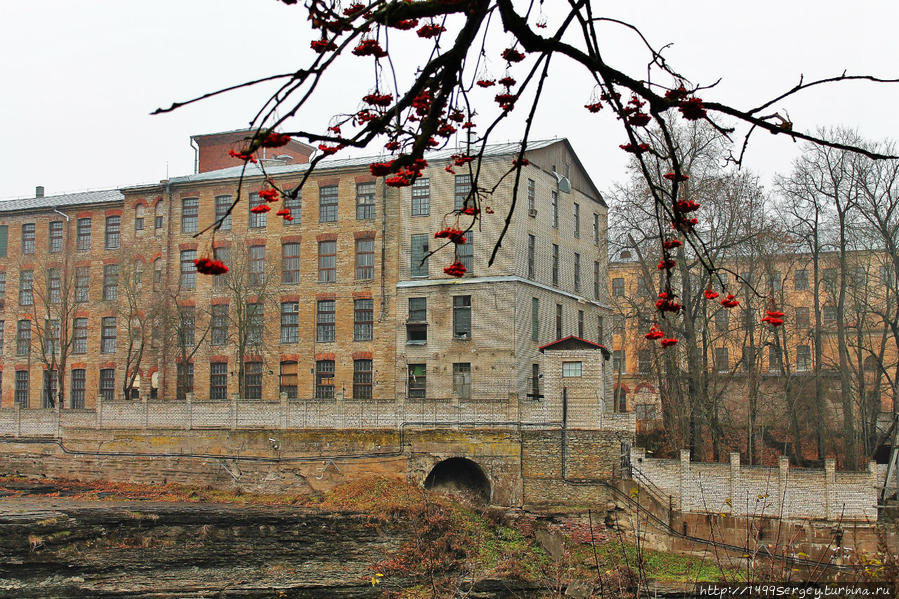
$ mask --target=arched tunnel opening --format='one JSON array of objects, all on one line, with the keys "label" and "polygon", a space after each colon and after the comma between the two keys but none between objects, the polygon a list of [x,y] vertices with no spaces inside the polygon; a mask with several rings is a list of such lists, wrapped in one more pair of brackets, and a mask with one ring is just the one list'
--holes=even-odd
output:
[{"label": "arched tunnel opening", "polygon": [[465,458],[449,458],[436,464],[426,478],[424,484],[425,489],[450,492],[450,493],[466,495],[481,503],[489,503],[491,496],[491,490],[490,483],[480,466],[473,461]]}]

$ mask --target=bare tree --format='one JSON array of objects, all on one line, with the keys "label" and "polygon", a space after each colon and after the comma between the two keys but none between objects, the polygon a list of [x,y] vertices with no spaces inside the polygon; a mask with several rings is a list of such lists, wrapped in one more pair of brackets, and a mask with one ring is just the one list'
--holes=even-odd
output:
[{"label": "bare tree", "polygon": [[66,256],[62,256],[60,260],[46,263],[34,275],[33,290],[34,312],[32,343],[39,359],[44,366],[44,374],[42,386],[42,405],[46,408],[56,407],[58,400],[60,407],[65,406],[65,372],[72,349],[73,339],[72,330],[76,308],[74,293],[73,271]]},{"label": "bare tree", "polygon": [[[153,354],[153,338],[164,326],[166,313],[165,296],[151,285],[144,275],[147,267],[140,253],[134,248],[122,252],[118,270],[117,295],[118,318],[124,327],[126,335],[123,359],[125,370],[122,386],[123,397],[131,399],[138,387],[138,380],[144,365]],[[141,392],[149,382],[140,380]]]}]

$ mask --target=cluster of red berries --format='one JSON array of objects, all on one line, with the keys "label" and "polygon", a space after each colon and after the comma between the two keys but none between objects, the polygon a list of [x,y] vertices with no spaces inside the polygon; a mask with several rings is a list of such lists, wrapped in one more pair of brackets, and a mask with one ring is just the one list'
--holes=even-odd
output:
[{"label": "cluster of red berries", "polygon": [[421,27],[417,30],[418,36],[424,38],[431,38],[439,36],[441,33],[446,31],[446,28],[442,26],[434,24],[428,24]]},{"label": "cluster of red berries", "polygon": [[465,266],[459,261],[456,261],[451,264],[443,269],[445,274],[455,277],[462,277],[467,270]]},{"label": "cluster of red berries", "polygon": [[658,299],[655,304],[656,309],[661,312],[671,312],[675,313],[681,310],[682,306],[674,300],[674,295],[663,291],[658,294]]},{"label": "cluster of red berries", "polygon": [[361,41],[352,51],[353,54],[357,56],[373,56],[376,58],[381,58],[387,56],[387,52],[382,48],[376,39],[369,38]]},{"label": "cluster of red berries", "polygon": [[766,316],[760,321],[766,323],[774,327],[783,325],[784,321],[783,319],[785,314],[783,312],[769,309],[770,310],[766,310]]},{"label": "cluster of red berries", "polygon": [[194,260],[195,267],[198,273],[208,275],[220,275],[228,272],[228,267],[222,262],[218,260],[214,260],[207,257],[202,257]]},{"label": "cluster of red berries", "polygon": [[462,230],[454,227],[447,227],[435,233],[434,238],[445,238],[455,244],[462,244],[466,243],[466,239]]}]

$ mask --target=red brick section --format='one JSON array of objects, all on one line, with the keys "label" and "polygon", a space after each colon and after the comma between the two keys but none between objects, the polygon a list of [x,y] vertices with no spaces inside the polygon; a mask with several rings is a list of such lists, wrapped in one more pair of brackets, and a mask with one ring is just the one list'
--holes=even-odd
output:
[{"label": "red brick section", "polygon": [[315,354],[314,357],[316,361],[321,360],[336,360],[336,354],[331,352],[321,352]]},{"label": "red brick section", "polygon": [[316,236],[317,242],[328,241],[337,241],[337,233],[323,233]]},{"label": "red brick section", "polygon": [[351,353],[353,360],[366,359],[373,359],[373,353],[369,351],[359,351]]},{"label": "red brick section", "polygon": [[369,231],[358,231],[354,232],[354,238],[358,239],[363,238],[372,238],[372,239],[376,237],[376,231]]},{"label": "red brick section", "polygon": [[[199,148],[198,171],[202,173],[240,165],[244,162],[229,156],[228,151],[232,150],[239,151],[245,142],[246,138],[252,135],[251,129],[213,134],[193,136],[193,140]],[[295,140],[282,147],[271,149],[257,151],[257,158],[271,158],[284,155],[290,156],[293,160],[288,164],[300,164],[307,163],[314,148]]]}]

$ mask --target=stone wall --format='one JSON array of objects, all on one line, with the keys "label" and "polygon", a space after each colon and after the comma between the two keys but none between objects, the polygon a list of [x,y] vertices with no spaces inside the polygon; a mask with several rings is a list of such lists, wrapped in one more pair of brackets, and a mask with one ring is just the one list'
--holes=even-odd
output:
[{"label": "stone wall", "polygon": [[647,458],[643,449],[634,449],[631,453],[634,477],[655,498],[664,504],[669,496],[673,508],[683,512],[712,514],[729,516],[770,517],[788,519],[816,519],[872,522],[877,520],[878,474],[874,462],[863,472],[836,472],[834,459],[826,460],[824,469],[791,468],[787,458],[780,458],[778,468],[742,466],[738,452],[730,454],[730,464],[690,463],[690,451],[683,450],[679,461]]}]

